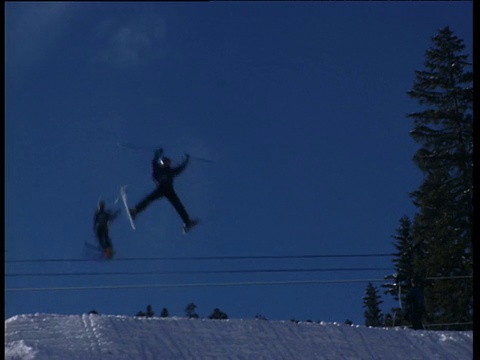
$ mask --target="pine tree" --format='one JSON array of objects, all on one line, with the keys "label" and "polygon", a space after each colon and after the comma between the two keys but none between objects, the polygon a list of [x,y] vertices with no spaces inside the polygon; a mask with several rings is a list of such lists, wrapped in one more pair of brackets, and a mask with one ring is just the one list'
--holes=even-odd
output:
[{"label": "pine tree", "polygon": [[265,318],[267,317],[259,313],[257,313],[255,317],[256,320],[263,320],[267,321],[269,319]]},{"label": "pine tree", "polygon": [[169,313],[167,308],[164,307],[162,310],[161,315],[159,315],[163,318],[169,317]]},{"label": "pine tree", "polygon": [[209,319],[222,320],[228,319],[228,315],[220,310],[221,309],[216,308],[212,311],[214,312],[209,316]]},{"label": "pine tree", "polygon": [[148,305],[147,308],[146,317],[153,317],[154,315],[153,309],[152,309],[151,305]]},{"label": "pine tree", "polygon": [[412,228],[412,239],[419,249],[416,253],[421,261],[413,261],[414,271],[423,281],[427,278],[446,277],[452,279],[435,281],[435,286],[426,287],[426,309],[431,321],[439,323],[472,322],[473,292],[471,279],[463,278],[471,276],[473,271],[472,246],[473,202],[472,158],[473,150],[473,73],[466,68],[472,66],[467,60],[469,56],[462,53],[465,47],[462,40],[456,37],[449,28],[445,26],[433,39],[434,46],[426,51],[425,71],[416,71],[416,79],[412,90],[408,93],[410,97],[417,100],[425,109],[408,115],[414,122],[414,128],[410,133],[412,137],[421,146],[414,156],[414,161],[424,174],[424,179],[419,189],[410,194],[418,210]]},{"label": "pine tree", "polygon": [[392,282],[381,286],[386,289],[383,293],[392,295],[395,300],[399,302],[399,307],[392,308],[390,313],[385,314],[384,319],[384,326],[400,326],[404,324],[403,317],[404,313],[403,309],[406,305],[406,296],[410,290],[410,281],[415,275],[415,264],[420,257],[419,247],[413,242],[412,233],[412,225],[409,217],[406,215],[400,219],[400,226],[396,230],[396,235],[391,236],[396,240],[393,244],[397,252],[393,254],[395,256],[393,261],[395,265],[396,272],[392,275],[384,277],[393,281]]},{"label": "pine tree", "polygon": [[409,217],[406,215],[400,219],[400,227],[396,229],[396,234],[392,237],[397,241],[393,244],[397,251],[394,255],[395,273],[393,276],[387,277],[394,280],[393,283],[381,286],[387,288],[384,294],[389,294],[393,296],[395,300],[399,301],[400,303],[404,301],[405,290],[408,291],[410,286],[410,279],[415,278],[415,265],[422,257],[419,246],[414,243],[412,235],[412,225]]},{"label": "pine tree", "polygon": [[147,305],[147,307],[146,312],[140,311],[137,312],[135,316],[138,317],[153,317],[154,315],[154,313],[151,305]]},{"label": "pine tree", "polygon": [[367,309],[364,313],[365,321],[365,325],[375,327],[382,326],[383,322],[383,315],[379,307],[383,302],[378,294],[378,290],[373,284],[369,282],[367,287],[366,294],[363,299],[364,303],[363,307]]},{"label": "pine tree", "polygon": [[193,303],[189,303],[185,309],[186,314],[189,319],[198,319],[199,317],[199,316],[195,311],[197,306]]}]

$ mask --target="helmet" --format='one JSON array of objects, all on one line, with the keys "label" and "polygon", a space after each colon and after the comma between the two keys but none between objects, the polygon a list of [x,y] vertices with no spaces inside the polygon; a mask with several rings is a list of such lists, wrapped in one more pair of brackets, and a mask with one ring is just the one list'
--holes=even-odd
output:
[{"label": "helmet", "polygon": [[170,166],[171,162],[171,159],[167,157],[162,157],[160,161],[160,163],[162,166],[166,166],[166,167]]}]

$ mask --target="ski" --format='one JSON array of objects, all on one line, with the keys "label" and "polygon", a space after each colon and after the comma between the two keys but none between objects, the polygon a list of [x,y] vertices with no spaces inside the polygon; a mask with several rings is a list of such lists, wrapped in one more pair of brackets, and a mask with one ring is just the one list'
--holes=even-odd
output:
[{"label": "ski", "polygon": [[134,231],[135,229],[135,225],[131,216],[130,213],[127,201],[127,197],[126,190],[127,186],[125,185],[120,188],[120,195],[123,203],[125,207],[125,210],[131,226]]}]

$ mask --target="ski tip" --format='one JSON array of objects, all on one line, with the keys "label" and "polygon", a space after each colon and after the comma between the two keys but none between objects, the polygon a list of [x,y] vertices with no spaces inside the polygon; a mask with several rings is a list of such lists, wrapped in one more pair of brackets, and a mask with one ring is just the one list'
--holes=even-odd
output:
[{"label": "ski tip", "polygon": [[120,195],[126,195],[127,191],[127,186],[125,185],[123,186],[121,186],[120,189]]}]

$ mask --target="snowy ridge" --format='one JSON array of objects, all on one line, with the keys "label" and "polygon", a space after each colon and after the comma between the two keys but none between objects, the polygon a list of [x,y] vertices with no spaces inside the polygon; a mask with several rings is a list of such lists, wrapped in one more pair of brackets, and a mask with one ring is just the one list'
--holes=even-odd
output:
[{"label": "snowy ridge", "polygon": [[5,359],[80,359],[288,359],[473,359],[473,332],[421,331],[393,328],[385,329],[327,323],[295,323],[288,321],[242,320],[192,320],[184,318],[144,318],[102,315],[62,315],[36,314],[15,316],[5,321]]}]

